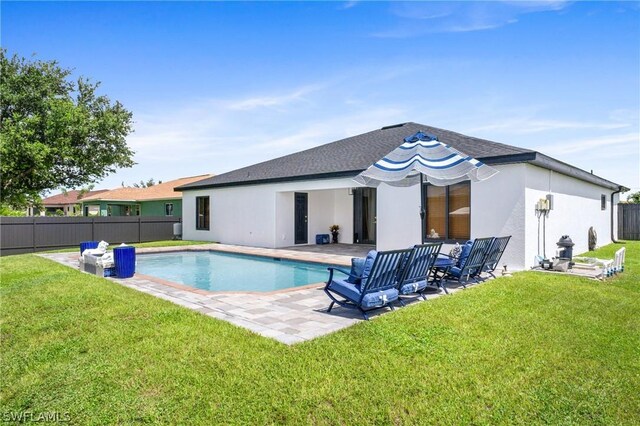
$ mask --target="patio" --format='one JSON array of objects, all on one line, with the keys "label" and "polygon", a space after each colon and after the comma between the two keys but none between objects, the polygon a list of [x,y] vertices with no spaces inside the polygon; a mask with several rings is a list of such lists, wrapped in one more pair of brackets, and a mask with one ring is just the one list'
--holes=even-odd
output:
[{"label": "patio", "polygon": [[[344,328],[363,320],[360,314],[354,310],[335,307],[330,314],[326,312],[330,301],[322,290],[324,282],[301,287],[272,292],[213,292],[197,289],[137,273],[133,278],[126,279],[106,278],[124,286],[143,292],[247,329],[286,344],[294,344],[315,338]],[[350,265],[350,258],[355,255],[364,255],[372,247],[341,244],[334,244],[318,246],[300,246],[284,249],[272,249],[215,244],[206,245],[136,249],[138,254],[190,250],[210,250],[333,264]],[[56,253],[39,255],[75,269],[78,269],[78,253]],[[389,311],[389,308],[372,311],[370,317],[374,318]],[[435,291],[426,295],[428,300],[443,294]],[[409,304],[416,303],[421,300],[416,297],[405,299]],[[450,292],[459,290],[448,286]]]},{"label": "patio", "polygon": [[376,245],[358,244],[347,244],[339,243],[337,244],[324,244],[320,245],[318,244],[298,245],[284,248],[284,250],[309,253],[318,253],[352,257],[365,257],[370,250],[376,250]]}]

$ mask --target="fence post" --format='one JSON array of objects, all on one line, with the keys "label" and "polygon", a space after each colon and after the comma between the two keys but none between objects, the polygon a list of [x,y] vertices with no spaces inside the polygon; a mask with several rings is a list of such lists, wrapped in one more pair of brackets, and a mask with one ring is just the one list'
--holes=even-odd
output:
[{"label": "fence post", "polygon": [[91,241],[95,241],[95,218],[92,217],[88,219],[92,220],[91,221]]},{"label": "fence post", "polygon": [[617,234],[618,239],[625,239],[624,231],[623,216],[623,212],[624,208],[622,204],[617,204],[618,210],[617,214],[618,224],[618,228],[617,226],[618,236]]},{"label": "fence post", "polygon": [[34,254],[36,251],[36,216],[33,216],[32,233],[32,247]]},{"label": "fence post", "polygon": [[139,243],[143,242],[141,240],[141,217],[139,214],[138,219],[138,243]]}]

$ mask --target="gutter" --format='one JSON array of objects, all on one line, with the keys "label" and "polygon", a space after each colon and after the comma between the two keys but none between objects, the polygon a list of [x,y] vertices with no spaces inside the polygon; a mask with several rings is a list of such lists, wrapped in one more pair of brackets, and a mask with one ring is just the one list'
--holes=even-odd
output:
[{"label": "gutter", "polygon": [[614,195],[630,189],[623,186],[619,186],[617,190],[611,193],[610,199],[611,205],[611,218],[610,222],[611,226],[610,231],[611,235],[611,239],[613,243],[620,243],[620,241],[615,238],[614,235],[614,207],[613,209],[614,203],[613,205],[614,199]]},{"label": "gutter", "polygon": [[529,163],[531,164],[557,172],[561,174],[581,180],[590,183],[618,192],[626,188],[593,174],[540,153],[536,153],[536,158]]},{"label": "gutter", "polygon": [[[305,180],[313,180],[334,179],[348,177],[354,177],[365,169],[360,170],[322,173],[310,175],[287,176],[281,177],[236,181],[219,183],[199,184],[191,186],[191,184],[184,185],[174,188],[174,192],[182,192],[192,190],[197,190],[228,187],[253,185],[278,183],[287,182],[293,182]],[[359,186],[354,181],[354,187]]]}]

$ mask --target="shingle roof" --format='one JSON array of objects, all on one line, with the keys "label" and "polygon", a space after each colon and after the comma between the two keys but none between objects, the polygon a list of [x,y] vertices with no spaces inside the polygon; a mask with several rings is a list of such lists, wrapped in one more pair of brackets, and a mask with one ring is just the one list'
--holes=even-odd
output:
[{"label": "shingle roof", "polygon": [[55,205],[74,204],[80,200],[100,193],[109,191],[105,189],[103,190],[99,190],[89,191],[84,193],[83,197],[80,197],[81,190],[71,190],[64,193],[53,195],[42,200],[42,204],[45,206]]},{"label": "shingle roof", "polygon": [[[383,128],[256,164],[235,170],[193,183],[180,186],[176,190],[182,190],[239,185],[340,176],[354,176],[367,168],[400,145],[404,138],[420,131],[436,135],[439,140],[466,154],[474,157],[488,164],[522,162],[526,161],[535,163],[538,153],[535,151],[465,135],[451,131],[412,122],[383,127]],[[593,181],[589,176],[597,179],[599,184],[605,183],[613,187],[613,183],[592,175],[580,169],[572,168],[572,174],[581,179]],[[536,165],[549,168],[547,162]]]},{"label": "shingle roof", "polygon": [[178,192],[174,192],[174,188],[183,185],[194,183],[212,176],[209,174],[182,178],[157,184],[147,188],[124,187],[104,192],[88,197],[83,198],[83,202],[99,200],[124,201],[144,201],[170,199],[180,199],[182,195]]}]

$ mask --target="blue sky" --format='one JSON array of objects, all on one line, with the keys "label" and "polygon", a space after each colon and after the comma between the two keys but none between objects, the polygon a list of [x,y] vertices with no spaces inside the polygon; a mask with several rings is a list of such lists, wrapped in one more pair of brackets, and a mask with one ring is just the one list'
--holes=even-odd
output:
[{"label": "blue sky", "polygon": [[135,131],[128,139],[138,164],[108,177],[96,187],[109,188],[150,178],[164,180],[205,173],[219,173],[392,124],[413,121],[539,151],[640,191],[640,7],[638,2],[474,2],[388,3],[378,2],[282,3],[128,2],[3,2],[1,6],[1,46],[18,55],[58,60],[62,66],[76,69],[74,73],[102,82],[101,92],[120,101],[134,113]]}]

